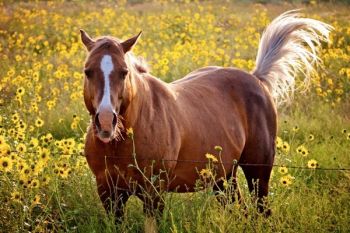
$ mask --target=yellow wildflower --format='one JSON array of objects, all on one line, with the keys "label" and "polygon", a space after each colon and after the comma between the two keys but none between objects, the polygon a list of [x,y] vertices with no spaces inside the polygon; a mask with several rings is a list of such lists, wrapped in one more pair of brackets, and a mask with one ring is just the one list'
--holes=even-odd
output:
[{"label": "yellow wildflower", "polygon": [[36,148],[39,144],[39,140],[36,138],[31,138],[29,145],[31,147]]},{"label": "yellow wildflower", "polygon": [[23,96],[25,93],[25,89],[22,87],[21,87],[17,89],[16,94],[18,96]]},{"label": "yellow wildflower", "polygon": [[17,113],[13,113],[11,117],[11,119],[13,123],[17,123],[19,120],[19,114]]},{"label": "yellow wildflower", "polygon": [[294,133],[295,132],[299,131],[299,127],[298,126],[294,126],[293,129]]},{"label": "yellow wildflower", "polygon": [[282,174],[287,174],[288,172],[288,168],[284,166],[280,167],[279,167],[278,171]]},{"label": "yellow wildflower", "polygon": [[279,137],[277,135],[276,139],[275,144],[276,142],[276,148],[278,149],[282,149],[283,144],[283,140]]},{"label": "yellow wildflower", "polygon": [[207,153],[205,155],[207,159],[213,161],[214,162],[218,162],[218,160],[213,154]]},{"label": "yellow wildflower", "polygon": [[309,141],[313,141],[314,139],[315,138],[313,134],[310,134],[308,138]]},{"label": "yellow wildflower", "polygon": [[292,184],[292,179],[293,179],[295,178],[289,175],[286,175],[280,178],[280,183],[284,186],[286,187]]},{"label": "yellow wildflower", "polygon": [[15,203],[16,202],[20,203],[21,201],[21,193],[17,191],[15,191],[11,193],[11,201],[12,199]]},{"label": "yellow wildflower", "polygon": [[283,142],[282,149],[285,153],[288,153],[290,150],[290,144],[289,146],[288,142]]},{"label": "yellow wildflower", "polygon": [[21,154],[24,154],[27,150],[27,148],[25,144],[21,143],[19,143],[16,148],[16,151]]},{"label": "yellow wildflower", "polygon": [[212,173],[210,169],[203,169],[200,171],[200,175],[204,178],[209,178],[212,174]]},{"label": "yellow wildflower", "polygon": [[44,176],[43,178],[42,176],[41,183],[44,185],[48,185],[50,181],[50,177],[48,176]]},{"label": "yellow wildflower", "polygon": [[301,145],[299,146],[298,146],[296,150],[297,152],[298,153],[304,156],[306,156],[310,153],[309,152],[306,148],[305,146]]},{"label": "yellow wildflower", "polygon": [[35,120],[35,126],[39,128],[43,126],[44,125],[44,121],[42,119],[38,118]]},{"label": "yellow wildflower", "polygon": [[31,179],[30,186],[32,188],[38,188],[40,185],[40,183],[38,179],[33,179],[32,181]]},{"label": "yellow wildflower", "polygon": [[32,206],[40,204],[40,195],[37,194],[37,196],[36,194],[32,202]]},{"label": "yellow wildflower", "polygon": [[221,152],[223,150],[221,146],[215,146],[214,149],[219,152]]},{"label": "yellow wildflower", "polygon": [[0,157],[0,171],[4,172],[8,172],[12,170],[12,160],[8,157]]},{"label": "yellow wildflower", "polygon": [[50,154],[50,151],[46,148],[42,148],[39,153],[39,159],[44,162],[47,162],[49,158]]},{"label": "yellow wildflower", "polygon": [[127,129],[126,132],[126,133],[129,138],[133,137],[134,134],[133,129],[132,127],[131,127]]},{"label": "yellow wildflower", "polygon": [[312,159],[308,161],[307,165],[309,168],[316,169],[318,166],[318,164],[316,160],[314,159]]}]

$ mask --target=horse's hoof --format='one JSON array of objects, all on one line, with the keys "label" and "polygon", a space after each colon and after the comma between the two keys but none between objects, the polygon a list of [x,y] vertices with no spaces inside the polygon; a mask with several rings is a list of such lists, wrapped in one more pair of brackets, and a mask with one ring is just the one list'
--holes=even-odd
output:
[{"label": "horse's hoof", "polygon": [[263,213],[264,217],[266,218],[270,217],[272,213],[271,209],[266,209]]},{"label": "horse's hoof", "polygon": [[157,223],[155,217],[146,217],[144,224],[144,232],[147,233],[156,233],[158,232],[157,227]]}]

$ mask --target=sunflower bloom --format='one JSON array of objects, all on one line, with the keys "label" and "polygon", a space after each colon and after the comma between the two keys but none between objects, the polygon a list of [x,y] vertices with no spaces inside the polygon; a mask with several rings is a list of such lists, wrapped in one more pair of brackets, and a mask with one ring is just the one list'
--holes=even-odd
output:
[{"label": "sunflower bloom", "polygon": [[30,186],[30,187],[34,188],[38,188],[40,185],[40,183],[38,179],[33,179],[32,181],[31,179]]},{"label": "sunflower bloom", "polygon": [[305,146],[301,145],[299,146],[298,146],[296,150],[297,152],[298,153],[305,157],[309,154],[309,152],[306,148]]},{"label": "sunflower bloom", "polygon": [[8,172],[12,170],[12,160],[8,157],[1,157],[0,160],[0,171],[4,172]]},{"label": "sunflower bloom", "polygon": [[213,173],[209,170],[211,169],[203,169],[200,171],[200,175],[204,178],[209,178],[212,174]]},{"label": "sunflower bloom", "polygon": [[37,194],[37,196],[36,194],[32,202],[32,206],[40,204],[40,195]]},{"label": "sunflower bloom", "polygon": [[294,126],[292,130],[295,132],[298,132],[299,131],[299,127],[298,126]]},{"label": "sunflower bloom", "polygon": [[290,144],[289,146],[288,142],[283,142],[282,149],[285,153],[288,153],[290,150]]},{"label": "sunflower bloom", "polygon": [[279,173],[283,174],[287,174],[288,172],[288,168],[284,166],[280,167],[279,166],[278,172],[279,170]]},{"label": "sunflower bloom", "polygon": [[218,159],[213,155],[209,153],[206,153],[205,155],[207,159],[213,161],[214,162],[218,162]]},{"label": "sunflower bloom", "polygon": [[11,119],[13,123],[17,123],[18,122],[20,118],[19,119],[19,114],[18,113],[14,113],[13,115],[12,113]]},{"label": "sunflower bloom", "polygon": [[23,96],[25,93],[25,89],[22,87],[21,87],[17,89],[16,94],[18,96]]},{"label": "sunflower bloom", "polygon": [[0,146],[0,157],[1,155],[3,156],[7,156],[11,154],[11,149],[9,145],[5,143],[1,145]]},{"label": "sunflower bloom", "polygon": [[44,121],[42,119],[38,118],[35,120],[35,126],[38,128],[42,127],[44,125]]},{"label": "sunflower bloom", "polygon": [[24,154],[27,150],[27,148],[25,144],[21,143],[19,143],[16,148],[16,151],[21,154]]},{"label": "sunflower bloom", "polygon": [[278,149],[282,149],[283,144],[283,140],[279,137],[276,137],[275,144],[276,144],[276,148]]},{"label": "sunflower bloom", "polygon": [[318,164],[316,160],[314,159],[310,159],[312,160],[309,160],[307,164],[308,168],[315,169],[318,167]]},{"label": "sunflower bloom", "polygon": [[25,188],[27,188],[28,180],[27,176],[22,175],[19,177],[18,184]]},{"label": "sunflower bloom", "polygon": [[315,135],[311,134],[308,136],[308,140],[311,141],[313,141],[315,137],[313,136]]},{"label": "sunflower bloom", "polygon": [[36,148],[39,144],[39,140],[36,138],[31,138],[29,145],[31,147]]},{"label": "sunflower bloom", "polygon": [[132,138],[134,134],[133,128],[131,127],[127,129],[126,132],[127,136],[130,138]]},{"label": "sunflower bloom", "polygon": [[43,148],[39,153],[39,159],[43,162],[47,162],[49,160],[50,152],[47,148]]},{"label": "sunflower bloom", "polygon": [[50,177],[48,176],[44,176],[43,178],[42,176],[41,183],[44,185],[48,185],[50,181]]},{"label": "sunflower bloom", "polygon": [[11,200],[13,200],[15,202],[21,203],[21,196],[20,192],[16,191],[14,192],[12,192],[11,195]]},{"label": "sunflower bloom", "polygon": [[292,180],[295,178],[290,175],[286,175],[280,178],[280,182],[282,186],[286,187],[292,184]]}]

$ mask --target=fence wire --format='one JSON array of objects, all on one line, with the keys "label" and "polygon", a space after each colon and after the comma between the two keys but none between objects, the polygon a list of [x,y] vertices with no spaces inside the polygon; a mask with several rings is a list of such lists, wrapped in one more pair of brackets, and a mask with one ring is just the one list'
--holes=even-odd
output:
[{"label": "fence wire", "polygon": [[[296,166],[277,164],[272,164],[242,163],[234,160],[231,162],[224,162],[216,161],[218,162],[211,161],[211,163],[221,165],[228,165],[233,166],[237,165],[242,166],[266,167],[280,167],[294,169],[314,170],[335,171],[350,171],[350,168],[336,168],[310,167]],[[197,160],[191,160],[169,159],[158,159],[142,158],[136,157],[137,161],[144,160],[158,162],[171,162],[192,163],[196,163],[207,164],[208,162],[209,161]],[[134,159],[130,156],[104,156],[104,157],[113,159],[126,160],[130,160]]]},{"label": "fence wire", "polygon": [[[247,163],[243,163],[236,160],[234,160],[231,162],[211,161],[211,163],[219,165],[225,165],[236,166],[238,165],[242,167],[246,166],[257,167],[281,167],[291,169],[311,170],[336,171],[350,171],[350,168],[344,168],[318,167],[319,166],[313,167],[297,166],[278,164],[269,164]],[[142,161],[161,162],[161,163],[166,162],[170,162],[191,163],[208,164],[208,159],[207,161],[201,160],[192,160],[170,159],[163,159],[141,158],[137,156],[136,156],[137,161]],[[134,159],[131,154],[130,156],[104,156],[104,158],[106,158],[116,160],[132,160]],[[61,155],[66,155],[64,156],[73,155],[82,156],[81,154],[77,153],[70,154],[66,154],[62,153]],[[24,154],[27,153],[32,154],[36,154],[39,152],[34,152],[26,151]],[[14,153],[22,154],[24,153],[23,152],[15,151],[10,151]]]}]

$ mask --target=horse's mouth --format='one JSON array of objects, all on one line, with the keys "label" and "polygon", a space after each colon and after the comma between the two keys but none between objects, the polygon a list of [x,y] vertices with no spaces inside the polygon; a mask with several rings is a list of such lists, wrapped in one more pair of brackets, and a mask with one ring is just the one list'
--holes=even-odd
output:
[{"label": "horse's mouth", "polygon": [[114,139],[110,137],[108,138],[104,138],[100,136],[98,136],[99,140],[106,144],[107,144],[113,140]]},{"label": "horse's mouth", "polygon": [[94,123],[93,124],[93,130],[96,137],[102,142],[106,144],[107,144],[114,140],[119,141],[124,139],[123,135],[122,134],[124,128],[122,123],[118,119],[118,123],[116,126],[112,131],[100,130],[98,126]]},{"label": "horse's mouth", "polygon": [[98,138],[104,143],[108,143],[112,141],[114,138],[114,132],[110,133],[112,132],[105,131],[101,131],[97,133]]}]

